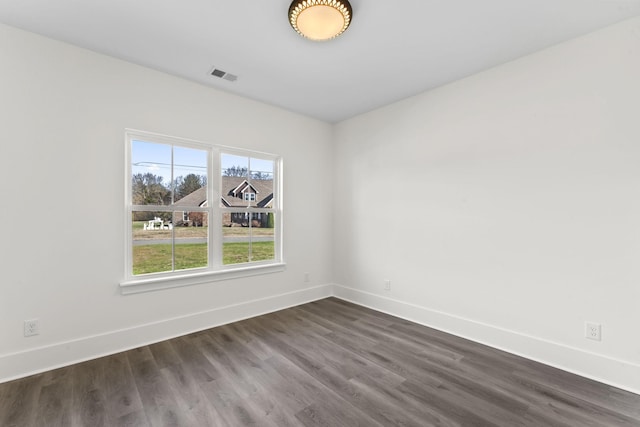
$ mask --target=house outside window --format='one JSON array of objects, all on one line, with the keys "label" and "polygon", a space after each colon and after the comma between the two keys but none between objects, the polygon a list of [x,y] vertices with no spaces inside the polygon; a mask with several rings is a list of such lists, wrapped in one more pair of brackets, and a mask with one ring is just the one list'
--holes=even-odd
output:
[{"label": "house outside window", "polygon": [[[221,274],[226,278],[232,270],[240,273],[250,267],[252,276],[263,267],[282,266],[280,187],[281,160],[278,156],[136,131],[127,131],[127,175],[126,179],[127,207],[126,266],[125,281],[120,285],[132,289],[143,280],[146,286],[155,280],[162,281],[162,287],[171,287],[171,278],[178,278],[184,282],[184,277]],[[274,268],[265,268],[265,272],[271,272]]]}]

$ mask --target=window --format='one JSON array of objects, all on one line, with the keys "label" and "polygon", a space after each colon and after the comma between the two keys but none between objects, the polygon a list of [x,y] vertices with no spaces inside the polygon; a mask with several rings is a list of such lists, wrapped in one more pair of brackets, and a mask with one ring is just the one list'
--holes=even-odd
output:
[{"label": "window", "polygon": [[222,190],[220,203],[222,211],[221,228],[224,242],[223,247],[222,260],[224,265],[239,264],[276,259],[276,225],[279,219],[279,213],[273,208],[273,201],[275,192],[275,170],[276,162],[270,159],[260,158],[253,155],[242,155],[234,153],[225,152],[221,153],[221,179]]},{"label": "window", "polygon": [[[143,283],[144,290],[155,289],[153,282],[162,283],[161,287],[172,287],[172,280],[178,279],[179,285],[238,276],[245,272],[252,274],[274,271],[273,266],[282,267],[281,242],[281,210],[279,204],[279,171],[281,161],[277,156],[135,131],[127,131],[127,142],[127,222],[126,280],[120,285],[130,290]],[[197,276],[197,281],[188,280]]]}]

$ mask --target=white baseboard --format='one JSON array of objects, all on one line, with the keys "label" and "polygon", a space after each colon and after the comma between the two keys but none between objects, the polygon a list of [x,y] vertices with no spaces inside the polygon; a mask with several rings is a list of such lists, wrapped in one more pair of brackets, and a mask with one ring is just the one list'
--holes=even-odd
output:
[{"label": "white baseboard", "polygon": [[461,337],[569,372],[635,393],[640,395],[640,364],[617,359],[528,335],[433,310],[413,304],[339,285],[333,285],[333,295],[338,298]]},{"label": "white baseboard", "polygon": [[0,355],[0,383],[61,367],[131,349],[248,318],[257,316],[332,296],[332,285],[328,284],[297,291],[245,302],[179,317],[81,338],[14,353]]}]

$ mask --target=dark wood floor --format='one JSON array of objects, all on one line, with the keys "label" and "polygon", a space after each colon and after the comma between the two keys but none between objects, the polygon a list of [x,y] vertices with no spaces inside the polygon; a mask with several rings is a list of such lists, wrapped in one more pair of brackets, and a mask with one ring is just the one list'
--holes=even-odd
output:
[{"label": "dark wood floor", "polygon": [[428,328],[332,298],[239,322],[0,385],[0,426],[279,426],[597,426],[640,426],[640,396],[589,380]]}]

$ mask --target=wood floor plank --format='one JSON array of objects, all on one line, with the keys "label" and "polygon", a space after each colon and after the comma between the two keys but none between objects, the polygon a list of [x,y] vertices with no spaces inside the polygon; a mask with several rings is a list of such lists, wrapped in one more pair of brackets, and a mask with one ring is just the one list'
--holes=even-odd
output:
[{"label": "wood floor plank", "polygon": [[149,423],[145,413],[142,409],[138,411],[130,412],[115,418],[110,422],[109,426],[128,427],[150,427],[151,425]]},{"label": "wood floor plank", "polygon": [[150,424],[154,426],[182,426],[189,425],[187,418],[180,410],[170,385],[163,377],[148,346],[142,351],[134,350],[127,353],[132,373],[135,379],[136,385],[140,395],[145,413]]},{"label": "wood floor plank", "polygon": [[594,404],[573,396],[570,394],[559,390],[545,383],[538,378],[526,377],[519,375],[518,380],[522,385],[532,390],[536,395],[535,400],[539,402],[538,406],[546,405],[556,416],[559,420],[574,420],[585,426],[607,426],[611,425],[620,426],[639,426],[638,419],[634,419],[619,412],[612,411],[602,404]]},{"label": "wood floor plank", "polygon": [[350,410],[343,405],[330,400],[310,405],[295,415],[303,426],[322,426],[327,427],[331,426],[376,427],[382,427],[382,424],[375,422],[360,412]]},{"label": "wood floor plank", "polygon": [[[66,427],[72,425],[72,386],[72,369],[58,369],[53,371],[48,372],[43,375],[43,381],[36,407],[35,406],[36,414],[35,425],[39,426],[44,425],[54,427]],[[80,408],[73,408],[79,411]]]},{"label": "wood floor plank", "polygon": [[[105,408],[107,419],[107,426],[116,425],[127,424],[129,419],[134,420],[140,420],[140,415],[134,415],[142,413],[146,424],[146,416],[144,416],[143,405],[136,386],[134,377],[130,368],[126,353],[119,353],[108,357],[104,358],[105,362],[104,372]],[[145,424],[140,421],[141,426]]]},{"label": "wood floor plank", "polygon": [[[220,375],[229,383],[233,383],[231,397],[226,396],[230,406],[235,408],[234,412],[244,416],[227,421],[238,423],[240,422],[250,424],[258,418],[259,425],[287,426],[296,424],[293,411],[286,411],[287,396],[280,387],[273,385],[274,378],[272,370],[246,346],[225,328],[218,328],[208,335],[209,343],[208,347],[210,351],[215,352],[216,358],[220,365]],[[243,410],[239,411],[236,404],[239,398],[243,403]]]},{"label": "wood floor plank", "polygon": [[324,368],[316,373],[316,378],[346,401],[350,403],[372,419],[382,425],[423,426],[430,426],[430,423],[426,423],[424,417],[420,417],[406,410],[398,411],[396,405],[380,393],[375,393],[375,388],[366,385],[354,378],[348,380],[344,378],[337,372],[329,368]]},{"label": "wood floor plank", "polygon": [[451,420],[460,425],[465,426],[471,426],[494,427],[501,425],[483,417],[472,407],[465,402],[455,403],[458,399],[450,394],[445,392],[440,385],[435,388],[427,385],[423,385],[410,380],[398,387],[398,391],[407,396],[407,398],[423,404],[440,414],[446,419]]},{"label": "wood floor plank", "polygon": [[450,334],[410,322],[399,319],[399,320],[388,328],[394,331],[404,332],[435,344],[458,354],[463,355],[465,359],[470,359],[480,366],[486,371],[499,373],[507,369],[511,371],[528,364],[539,367],[538,363],[495,349],[471,341],[463,338],[455,337],[455,339]]},{"label": "wood floor plank", "polygon": [[[220,358],[225,361],[222,367],[222,374],[235,383],[241,396],[251,399],[257,400],[259,396],[263,396],[263,399],[268,399],[268,393],[264,393],[265,391],[272,391],[273,389],[267,370],[267,366],[245,346],[221,329],[219,334],[212,333],[208,336],[212,341],[212,345],[218,349]],[[264,402],[264,406],[268,408],[271,406],[271,402]]]},{"label": "wood floor plank", "polygon": [[219,369],[205,356],[202,346],[202,339],[206,338],[206,334],[201,333],[193,336],[180,337],[172,340],[174,350],[178,354],[182,364],[184,364],[194,378],[200,382],[208,382],[217,379],[220,375]]},{"label": "wood floor plank", "polygon": [[193,377],[185,366],[180,364],[169,364],[160,370],[170,388],[175,391],[174,395],[179,409],[185,416],[189,425],[198,426],[210,426],[219,425],[222,421],[222,419],[216,410],[209,403],[197,380]]},{"label": "wood floor plank", "polygon": [[37,405],[41,391],[44,375],[41,374],[17,380],[4,384],[0,384],[2,391],[2,400],[0,400],[0,426],[15,427],[34,425]]},{"label": "wood floor plank", "polygon": [[319,382],[307,372],[285,357],[279,354],[276,354],[264,362],[277,374],[270,378],[277,378],[279,384],[287,398],[286,402],[292,402],[287,405],[295,413],[300,411],[316,402],[320,401],[339,400],[339,396]]},{"label": "wood floor plank", "polygon": [[223,376],[217,379],[200,384],[200,385],[210,403],[220,415],[224,421],[224,425],[232,427],[241,426],[260,426],[262,425],[271,426],[275,425],[272,422],[264,420],[261,412],[249,401],[242,397],[237,393],[237,389],[233,381]]},{"label": "wood floor plank", "polygon": [[270,314],[270,319],[276,319],[287,325],[287,330],[297,330],[305,334],[310,333],[321,336],[332,332],[332,329],[327,328],[313,321],[306,316],[293,310],[284,310]]},{"label": "wood floor plank", "polygon": [[411,334],[393,329],[394,323],[384,328],[385,334],[390,335],[401,342],[404,341],[412,344],[420,349],[420,353],[426,352],[432,355],[432,357],[439,358],[446,362],[448,360],[459,361],[464,357],[464,353],[455,351],[446,346],[436,343],[432,340],[421,337],[415,334]]},{"label": "wood floor plank", "polygon": [[[360,372],[366,371],[368,375],[377,378],[382,382],[396,385],[402,383],[406,378],[388,370],[342,347],[334,345],[324,337],[326,335],[316,335],[313,331],[309,330],[299,335],[293,335],[288,331],[295,328],[288,323],[283,323],[279,318],[273,322],[278,326],[277,331],[285,331],[283,332],[275,332],[278,339],[287,344],[306,354],[308,358],[313,358],[319,366],[327,366],[334,369],[347,379],[354,377]],[[263,330],[263,335],[270,332]]]},{"label": "wood floor plank", "polygon": [[[419,426],[422,421],[409,416],[403,411],[394,411],[387,402],[370,393],[364,393],[362,389],[358,389],[350,380],[354,375],[345,374],[341,366],[330,362],[331,358],[322,351],[322,336],[317,336],[310,340],[303,341],[299,338],[289,343],[286,337],[278,336],[278,332],[270,332],[263,329],[263,334],[269,336],[277,347],[285,349],[285,356],[302,369],[308,368],[307,361],[311,359],[315,360],[315,367],[307,372],[322,384],[333,391],[343,399],[362,411],[366,416],[384,425],[394,425]],[[343,355],[345,362],[353,356],[345,352]],[[312,412],[308,410],[303,412],[300,416],[307,416]],[[362,361],[361,366],[373,366]],[[317,406],[312,405],[308,408],[316,408]]]},{"label": "wood floor plank", "polygon": [[367,322],[380,328],[384,328],[397,321],[397,318],[385,314],[361,307],[355,305],[339,299],[332,297],[322,301],[323,307],[327,306],[341,313],[349,313],[357,319],[354,321]]},{"label": "wood floor plank", "polygon": [[545,385],[561,393],[565,393],[573,397],[597,406],[600,406],[612,412],[622,414],[633,419],[640,419],[640,405],[638,404],[637,395],[586,378],[578,377],[572,374],[553,368],[545,367],[549,369],[524,369],[515,371],[513,375],[517,380],[526,379],[530,381]]},{"label": "wood floor plank", "polygon": [[327,335],[326,338],[338,346],[345,348],[378,365],[403,378],[413,378],[425,384],[429,384],[433,386],[437,386],[441,384],[441,380],[431,373],[420,369],[411,365],[410,363],[406,363],[406,356],[403,354],[400,360],[391,356],[383,349],[376,345],[363,345],[357,341],[336,333]]},{"label": "wood floor plank", "polygon": [[215,329],[222,329],[220,330],[229,334],[229,335],[236,336],[238,340],[241,340],[246,347],[261,360],[265,360],[277,353],[262,341],[258,335],[249,326],[247,322],[238,322],[222,326]]},{"label": "wood floor plank", "polygon": [[390,358],[403,361],[409,367],[428,373],[439,380],[441,384],[446,384],[452,390],[460,390],[468,395],[480,398],[484,402],[497,407],[496,411],[503,407],[508,407],[508,411],[520,415],[524,413],[529,405],[516,398],[513,394],[497,388],[490,378],[481,372],[476,372],[474,376],[470,376],[469,370],[462,369],[460,364],[455,365],[449,364],[445,365],[428,357],[420,357],[405,353],[401,350],[381,342],[380,346]]},{"label": "wood floor plank", "polygon": [[179,355],[174,348],[174,341],[163,341],[148,346],[154,360],[159,369],[167,368],[167,367],[178,364],[182,364],[182,361]]},{"label": "wood floor plank", "polygon": [[255,394],[261,396],[257,399],[254,399],[257,405],[261,407],[268,412],[273,412],[270,405],[276,405],[282,408],[286,408],[288,416],[291,417],[296,413],[314,401],[306,392],[305,388],[300,388],[300,384],[292,382],[292,378],[283,376],[272,363],[273,358],[262,361],[259,369],[252,369],[252,377],[256,384]]},{"label": "wood floor plank", "polygon": [[640,427],[640,396],[430,328],[333,298],[329,298],[226,325],[7,383],[0,384],[0,426],[38,427],[61,426],[134,426],[138,427],[177,426],[261,426],[272,427],[303,426],[388,426],[613,427]]},{"label": "wood floor plank", "polygon": [[77,426],[85,426],[89,425],[97,427],[106,426],[106,397],[105,393],[104,380],[106,360],[103,358],[80,363],[71,367],[72,383],[72,425]]},{"label": "wood floor plank", "polygon": [[[375,396],[374,401],[385,402],[385,411],[390,414],[396,413],[398,407],[402,407],[404,415],[411,418],[410,422],[400,423],[398,419],[394,422],[389,418],[390,425],[407,425],[416,423],[421,426],[436,426],[459,427],[459,424],[437,412],[433,408],[427,407],[419,402],[407,398],[405,394],[398,390],[398,386],[392,387],[380,387],[378,382],[363,373],[356,378],[351,379],[350,382],[359,390],[364,393]],[[389,426],[389,423],[384,424]]]}]

